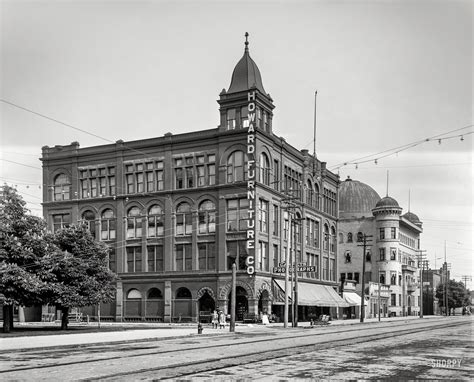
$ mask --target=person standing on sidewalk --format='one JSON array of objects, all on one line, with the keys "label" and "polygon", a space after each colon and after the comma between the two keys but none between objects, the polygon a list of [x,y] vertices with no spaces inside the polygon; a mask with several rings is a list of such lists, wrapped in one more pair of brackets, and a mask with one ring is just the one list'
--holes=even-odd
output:
[{"label": "person standing on sidewalk", "polygon": [[222,329],[220,328],[225,328],[226,321],[226,317],[224,313],[221,310],[219,313],[219,328]]},{"label": "person standing on sidewalk", "polygon": [[212,315],[212,323],[213,329],[217,329],[218,326],[219,318],[218,314],[216,310],[215,309]]}]

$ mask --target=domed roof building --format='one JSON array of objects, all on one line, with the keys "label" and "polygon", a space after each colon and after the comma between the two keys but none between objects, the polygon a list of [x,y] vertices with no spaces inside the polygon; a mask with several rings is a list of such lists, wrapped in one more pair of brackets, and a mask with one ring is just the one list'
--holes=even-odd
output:
[{"label": "domed roof building", "polygon": [[[402,215],[402,209],[396,199],[387,195],[383,198],[370,186],[349,177],[339,185],[339,236],[338,257],[340,276],[340,281],[345,280],[345,285],[356,284],[355,291],[362,294],[362,273],[364,267],[365,277],[365,296],[369,301],[366,316],[373,316],[377,310],[378,285],[380,285],[382,297],[382,315],[415,315],[419,313],[419,290],[417,286],[418,269],[416,260],[420,246],[420,234],[422,230],[422,224],[419,218],[413,212],[408,212]],[[366,238],[365,253],[363,247],[364,238]],[[350,316],[357,315],[354,309]]]},{"label": "domed roof building", "polygon": [[339,191],[339,218],[362,217],[368,217],[372,216],[372,209],[376,207],[377,204],[381,199],[379,195],[373,188],[366,184],[348,177],[345,181],[340,184]]}]

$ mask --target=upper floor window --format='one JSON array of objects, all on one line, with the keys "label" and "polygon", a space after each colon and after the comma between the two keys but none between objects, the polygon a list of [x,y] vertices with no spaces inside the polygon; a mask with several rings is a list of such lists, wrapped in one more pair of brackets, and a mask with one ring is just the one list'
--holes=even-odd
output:
[{"label": "upper floor window", "polygon": [[260,156],[260,161],[259,166],[260,164],[259,171],[259,176],[260,182],[266,185],[270,185],[270,171],[271,173],[270,164],[268,157],[265,153],[261,153]]},{"label": "upper floor window", "polygon": [[215,218],[216,220],[216,211],[215,204],[209,200],[206,200],[201,203],[199,207],[198,218],[198,223],[199,233],[202,234],[215,233],[216,225]]},{"label": "upper floor window", "polygon": [[334,253],[336,249],[336,231],[334,227],[331,227],[331,233],[330,248],[330,252]]},{"label": "upper floor window", "polygon": [[54,179],[54,201],[69,200],[70,198],[70,191],[71,183],[69,177],[65,174],[58,174]]},{"label": "upper floor window", "polygon": [[306,204],[313,206],[314,204],[314,191],[313,186],[310,180],[308,180],[306,186]]},{"label": "upper floor window", "polygon": [[330,237],[329,232],[329,228],[327,224],[325,224],[324,227],[324,241],[323,248],[326,252],[329,248]]},{"label": "upper floor window", "polygon": [[100,223],[101,229],[101,240],[112,240],[116,239],[116,218],[115,220],[114,212],[110,209],[105,209],[101,215],[101,219]]},{"label": "upper floor window", "polygon": [[199,270],[215,270],[215,258],[216,248],[215,243],[198,243],[198,260]]},{"label": "upper floor window", "polygon": [[337,205],[336,201],[337,201],[336,193],[333,191],[326,188],[324,188],[323,202],[324,206],[323,204],[324,211],[328,213],[333,216],[337,216],[337,210],[336,205]]},{"label": "upper floor window", "polygon": [[357,235],[357,242],[363,242],[363,238],[364,234],[363,236],[362,232],[358,232]]},{"label": "upper floor window", "polygon": [[279,190],[280,188],[280,184],[279,186],[280,181],[279,164],[278,160],[274,160],[273,165],[273,187],[275,190]]},{"label": "upper floor window", "polygon": [[257,128],[263,128],[262,123],[262,109],[260,108],[256,108],[257,119],[256,124]]},{"label": "upper floor window", "polygon": [[380,228],[379,231],[379,237],[381,240],[385,239],[385,228]]},{"label": "upper floor window", "polygon": [[235,129],[236,125],[236,113],[235,109],[230,109],[228,110],[227,111],[227,117],[226,115],[227,121],[227,130],[231,130]]},{"label": "upper floor window", "polygon": [[396,229],[395,227],[391,227],[391,239],[396,239]]},{"label": "upper floor window", "polygon": [[148,237],[154,237],[163,236],[164,232],[164,215],[162,209],[159,205],[154,205],[149,208],[148,213]]},{"label": "upper floor window", "polygon": [[241,108],[241,127],[243,128],[247,128],[249,127],[248,112],[248,108],[249,107],[245,106]]},{"label": "upper floor window", "polygon": [[53,232],[55,232],[61,229],[68,227],[71,223],[71,216],[68,212],[63,214],[56,214],[52,215],[53,227]]},{"label": "upper floor window", "polygon": [[310,218],[306,218],[306,244],[309,246],[318,248],[319,246],[319,222],[315,220]]},{"label": "upper floor window", "polygon": [[241,151],[235,151],[231,153],[227,161],[227,182],[230,183],[242,181],[246,180],[247,176],[247,169],[245,165],[246,159],[246,155]]},{"label": "upper floor window", "polygon": [[353,236],[351,232],[350,231],[347,235],[347,242],[349,243],[353,242]]},{"label": "upper floor window", "polygon": [[390,248],[390,260],[396,260],[397,256],[397,249],[395,248]]},{"label": "upper floor window", "polygon": [[137,207],[133,207],[128,210],[127,217],[127,236],[126,234],[127,239],[132,238],[138,238],[142,237],[142,218],[140,213],[140,209]]},{"label": "upper floor window", "polygon": [[381,247],[383,248],[379,248],[379,260],[382,261],[386,260],[386,255],[385,248]]},{"label": "upper floor window", "polygon": [[249,201],[245,197],[240,199],[231,199],[227,200],[227,231],[243,231],[247,230],[248,212]]},{"label": "upper floor window", "polygon": [[126,192],[129,193],[136,193],[151,192],[163,190],[164,186],[163,179],[163,160],[155,160],[149,159],[149,160],[142,162],[125,163],[125,170]]},{"label": "upper floor window", "polygon": [[263,126],[264,130],[268,132],[269,130],[269,120],[267,112],[263,111],[263,124],[264,124]]},{"label": "upper floor window", "polygon": [[95,239],[96,236],[96,226],[95,213],[90,210],[86,210],[82,215],[82,221],[87,227],[91,234]]},{"label": "upper floor window", "polygon": [[190,235],[192,232],[192,217],[191,208],[189,204],[185,202],[178,204],[176,211],[176,235]]},{"label": "upper floor window", "polygon": [[258,218],[259,224],[259,228],[260,232],[268,233],[268,201],[267,201],[260,199],[259,201]]}]

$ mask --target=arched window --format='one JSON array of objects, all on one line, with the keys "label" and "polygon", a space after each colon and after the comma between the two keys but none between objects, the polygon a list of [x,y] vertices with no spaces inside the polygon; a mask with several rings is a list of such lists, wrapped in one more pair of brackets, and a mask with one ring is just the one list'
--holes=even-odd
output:
[{"label": "arched window", "polygon": [[357,242],[363,242],[363,236],[362,232],[358,232],[357,235]]},{"label": "arched window", "polygon": [[260,155],[259,166],[260,164],[259,171],[259,176],[260,182],[264,184],[269,186],[270,184],[270,163],[268,157],[265,153],[261,153]]},{"label": "arched window", "polygon": [[350,251],[346,251],[345,254],[345,263],[351,263],[351,253]]},{"label": "arched window", "polygon": [[158,288],[151,288],[148,292],[147,299],[161,299],[163,298],[162,293]]},{"label": "arched window", "polygon": [[115,240],[116,238],[116,220],[114,214],[114,213],[111,209],[107,209],[102,212],[101,217],[100,225],[101,227],[101,240]]},{"label": "arched window", "polygon": [[326,252],[329,248],[329,240],[330,242],[329,228],[327,224],[324,224],[324,241],[323,248]]},{"label": "arched window", "polygon": [[142,295],[140,291],[136,289],[131,289],[127,294],[127,299],[141,299],[142,297]]},{"label": "arched window", "polygon": [[319,197],[319,188],[317,184],[314,184],[314,208],[318,209],[320,208]]},{"label": "arched window", "polygon": [[86,210],[82,215],[82,221],[87,227],[91,234],[95,239],[96,236],[96,230],[95,213],[90,210]]},{"label": "arched window", "polygon": [[308,180],[306,186],[306,204],[311,205],[309,206],[314,206],[314,191],[312,183],[310,180]]},{"label": "arched window", "polygon": [[54,179],[54,187],[53,185],[54,192],[53,197],[54,201],[69,200],[70,198],[70,191],[71,183],[69,177],[65,174],[61,174],[57,175]]},{"label": "arched window", "polygon": [[142,237],[142,218],[140,215],[140,209],[137,207],[133,207],[128,210],[127,217],[127,236],[126,234],[127,239],[134,238],[138,238]]},{"label": "arched window", "polygon": [[191,299],[192,297],[190,290],[184,287],[180,287],[176,292],[176,299]]},{"label": "arched window", "polygon": [[366,261],[369,262],[371,261],[371,255],[370,251],[367,251],[366,256]]},{"label": "arched window", "polygon": [[330,252],[334,253],[336,249],[336,243],[337,239],[336,236],[336,232],[335,227],[331,227]]},{"label": "arched window", "polygon": [[349,243],[353,242],[353,235],[350,231],[347,235],[347,242]]},{"label": "arched window", "polygon": [[192,217],[191,208],[189,204],[185,202],[178,204],[176,211],[176,235],[190,235],[192,232]]},{"label": "arched window", "polygon": [[215,228],[216,228],[215,224],[216,212],[215,204],[209,200],[204,200],[199,206],[198,220],[199,222],[198,227],[199,225],[199,233],[202,234],[215,233]]},{"label": "arched window", "polygon": [[164,232],[164,217],[162,209],[159,205],[152,205],[148,211],[148,237],[154,237],[163,236]]},{"label": "arched window", "polygon": [[236,182],[243,181],[247,179],[247,169],[245,164],[246,160],[246,156],[243,151],[235,151],[229,155],[227,162],[227,182],[230,183]]}]

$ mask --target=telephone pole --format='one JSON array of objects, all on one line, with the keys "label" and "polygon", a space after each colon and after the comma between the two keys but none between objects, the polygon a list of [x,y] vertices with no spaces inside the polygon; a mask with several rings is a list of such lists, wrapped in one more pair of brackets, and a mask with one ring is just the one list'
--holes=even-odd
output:
[{"label": "telephone pole", "polygon": [[[365,292],[365,272],[366,254],[366,250],[367,246],[371,241],[372,235],[368,235],[364,234],[363,237],[363,241],[362,248],[363,246],[362,263],[362,278],[361,289],[362,287],[361,296],[360,322],[362,323],[364,322],[365,312],[365,296],[364,298]],[[357,245],[360,246],[362,245]]]},{"label": "telephone pole", "polygon": [[468,275],[463,275],[461,278],[464,283],[465,288],[467,291],[467,281],[472,281],[472,276]]},{"label": "telephone pole", "polygon": [[418,268],[420,268],[420,313],[419,317],[423,319],[423,277],[424,263],[426,260],[426,253],[425,255],[426,250],[418,250],[417,252]]}]

